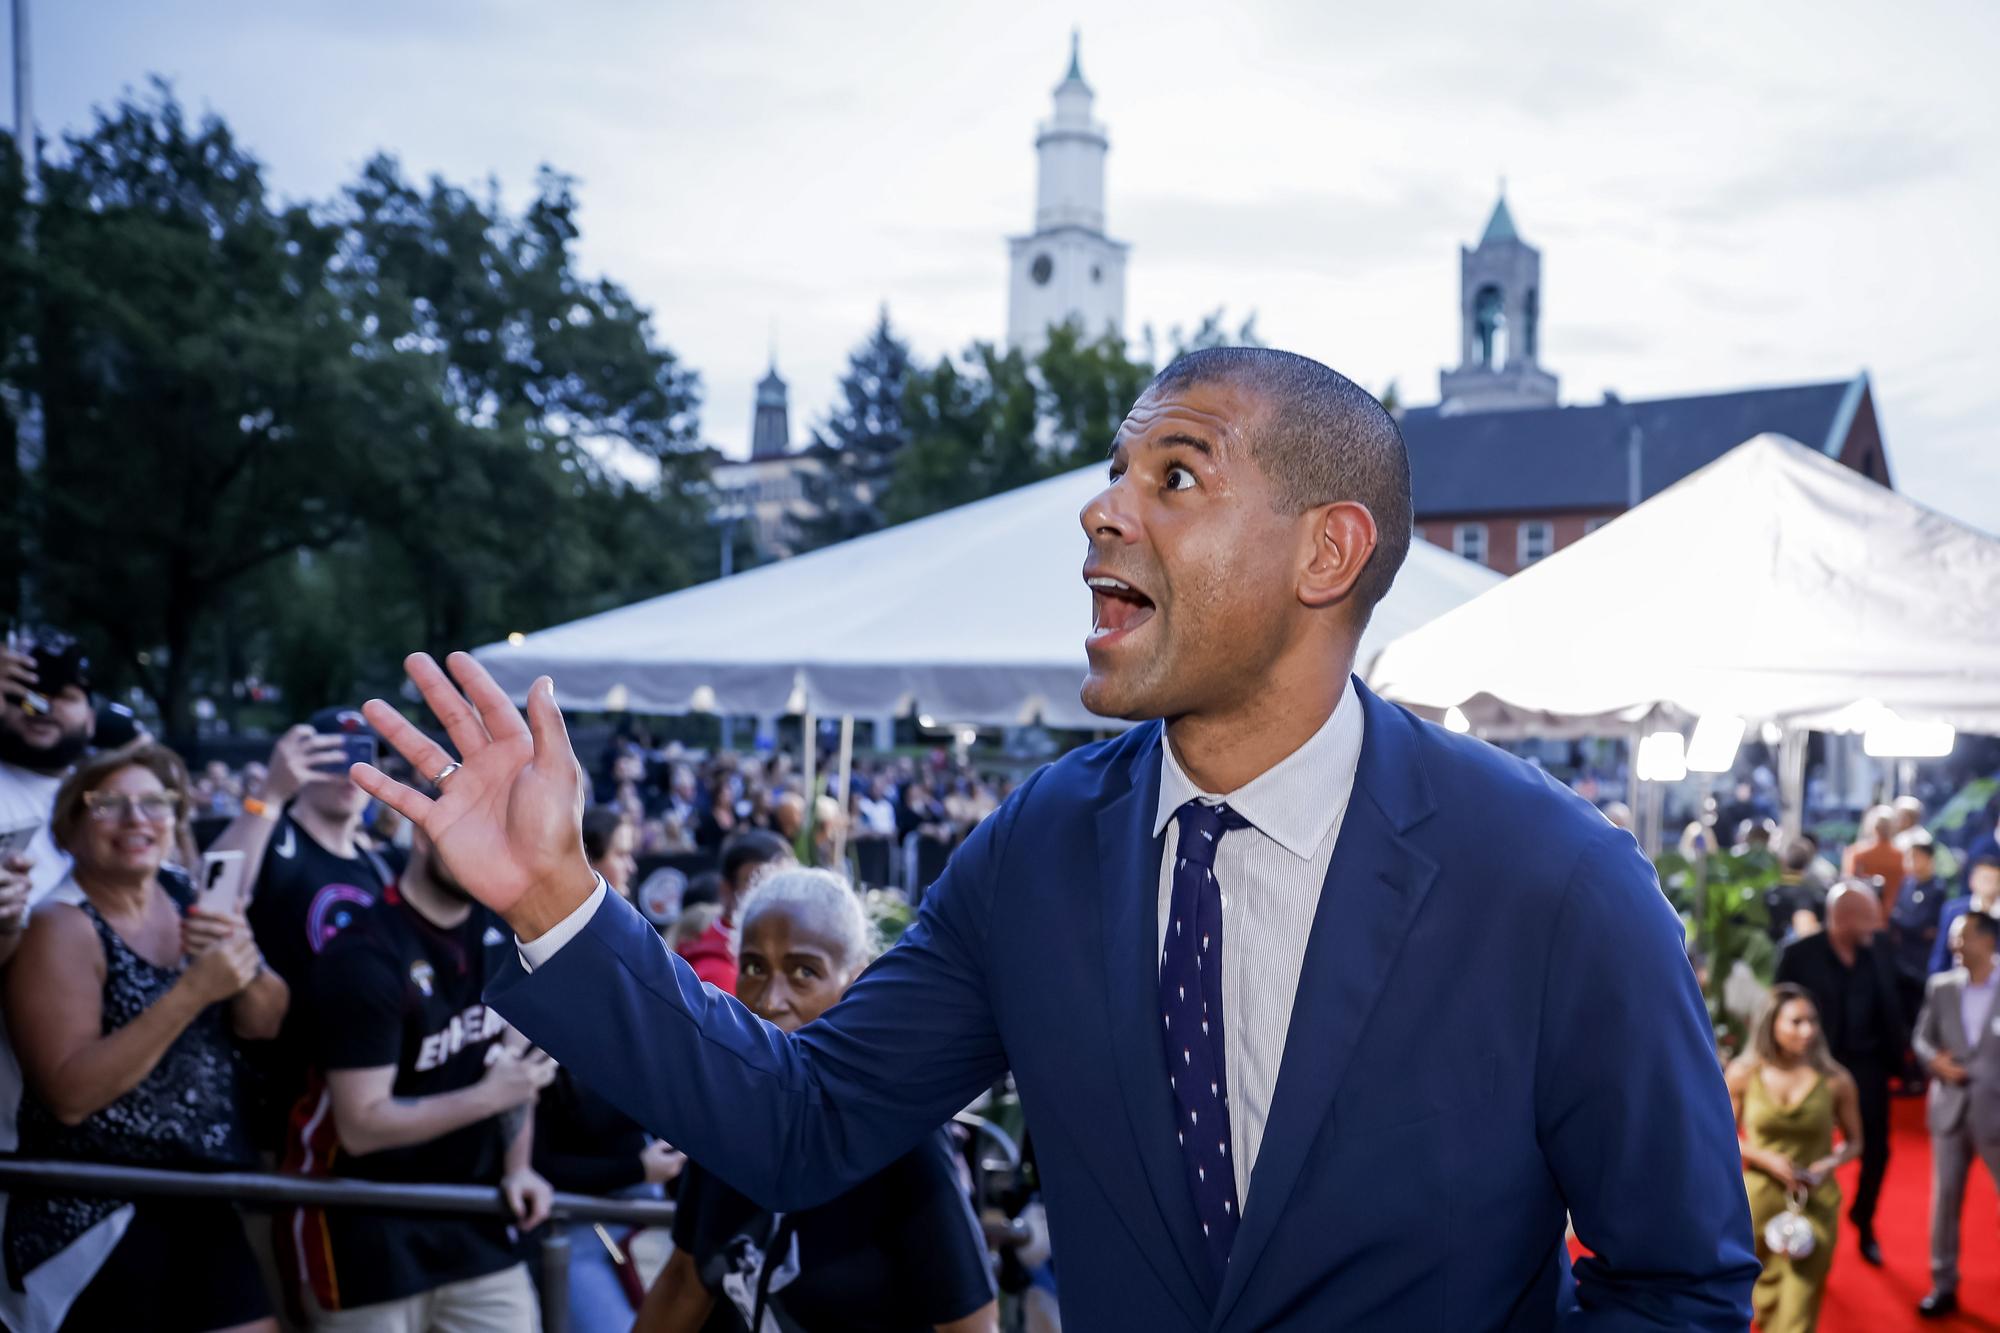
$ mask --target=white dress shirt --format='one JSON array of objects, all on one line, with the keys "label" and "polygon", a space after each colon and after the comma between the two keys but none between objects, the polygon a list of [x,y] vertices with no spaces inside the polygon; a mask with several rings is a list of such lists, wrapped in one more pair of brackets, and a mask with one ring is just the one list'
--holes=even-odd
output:
[{"label": "white dress shirt", "polygon": [[1996,991],[2000,991],[2000,968],[1992,968],[1983,983],[1972,983],[1969,971],[1965,969],[1966,980],[1961,991],[1961,1019],[1969,1050],[1979,1044],[1987,1021],[1993,1010]]},{"label": "white dress shirt", "polygon": [[1154,828],[1166,832],[1158,889],[1158,947],[1164,952],[1178,834],[1174,813],[1189,800],[1226,804],[1251,825],[1222,835],[1212,870],[1221,889],[1223,1022],[1231,1145],[1239,1208],[1248,1207],[1248,1188],[1275,1091],[1310,933],[1331,859],[1356,778],[1363,737],[1363,710],[1351,684],[1324,725],[1295,752],[1235,792],[1219,795],[1201,791],[1183,771],[1163,737],[1160,793]]},{"label": "white dress shirt", "polygon": [[[1232,1144],[1239,1208],[1247,1206],[1249,1181],[1267,1122],[1285,1048],[1307,944],[1334,849],[1355,782],[1363,739],[1363,710],[1351,683],[1323,726],[1291,755],[1235,792],[1219,795],[1201,791],[1180,767],[1163,735],[1159,802],[1153,829],[1166,832],[1158,886],[1158,950],[1163,953],[1172,895],[1172,873],[1179,829],[1172,816],[1187,801],[1225,802],[1251,825],[1223,836],[1213,869],[1222,891],[1224,1034]],[[532,972],[584,929],[608,890],[602,877],[588,899],[547,933],[518,945],[524,967]]]}]

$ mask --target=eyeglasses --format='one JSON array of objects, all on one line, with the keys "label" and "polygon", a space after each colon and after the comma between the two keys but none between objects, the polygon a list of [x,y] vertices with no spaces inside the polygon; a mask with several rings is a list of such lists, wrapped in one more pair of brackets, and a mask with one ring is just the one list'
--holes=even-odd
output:
[{"label": "eyeglasses", "polygon": [[119,794],[92,792],[85,795],[84,802],[91,818],[100,823],[121,823],[135,813],[144,821],[156,823],[169,821],[177,815],[181,804],[180,798],[174,793],[149,794],[135,798]]}]

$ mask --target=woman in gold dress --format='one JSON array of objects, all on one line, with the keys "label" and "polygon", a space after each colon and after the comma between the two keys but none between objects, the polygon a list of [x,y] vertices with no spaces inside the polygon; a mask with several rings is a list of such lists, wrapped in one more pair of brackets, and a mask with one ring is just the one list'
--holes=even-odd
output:
[{"label": "woman in gold dress", "polygon": [[[1806,1333],[1815,1328],[1833,1254],[1841,1195],[1833,1170],[1861,1153],[1861,1129],[1856,1084],[1830,1056],[1813,999],[1799,986],[1782,984],[1773,989],[1754,1026],[1751,1051],[1731,1064],[1726,1075],[1741,1135],[1741,1148],[1758,1258],[1764,1267],[1752,1300],[1762,1333]],[[1800,1257],[1774,1251],[1766,1240],[1767,1227],[1798,1198],[1814,1239],[1810,1253]]]}]

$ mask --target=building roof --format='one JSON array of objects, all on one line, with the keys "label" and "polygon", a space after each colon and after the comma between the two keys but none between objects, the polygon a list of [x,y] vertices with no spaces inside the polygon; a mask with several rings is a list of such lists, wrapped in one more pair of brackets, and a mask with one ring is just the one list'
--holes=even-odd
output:
[{"label": "building roof", "polygon": [[1783,434],[1825,455],[1838,456],[1868,383],[1865,373],[1849,380],[1636,402],[1609,401],[1597,405],[1454,413],[1430,407],[1407,410],[1400,420],[1411,463],[1414,505],[1418,516],[1491,513],[1623,509],[1629,501],[1629,444],[1634,428],[1640,433],[1640,499],[1656,494],[1759,433]]},{"label": "building roof", "polygon": [[1498,241],[1522,241],[1503,194],[1498,201],[1480,241],[1481,246]]}]

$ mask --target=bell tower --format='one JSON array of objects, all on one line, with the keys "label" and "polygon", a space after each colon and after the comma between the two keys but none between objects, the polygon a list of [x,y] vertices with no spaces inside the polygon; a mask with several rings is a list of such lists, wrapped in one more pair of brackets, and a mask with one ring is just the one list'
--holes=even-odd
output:
[{"label": "bell tower", "polygon": [[1540,367],[1540,252],[1521,239],[1503,191],[1476,248],[1461,248],[1461,365],[1440,373],[1441,407],[1444,412],[1497,410],[1556,406],[1558,399],[1558,379]]},{"label": "bell tower", "polygon": [[1122,329],[1126,244],[1109,238],[1105,230],[1105,164],[1109,146],[1105,127],[1093,118],[1094,93],[1080,71],[1080,38],[1073,33],[1071,58],[1065,78],[1054,89],[1053,118],[1041,125],[1037,138],[1038,175],[1034,232],[1009,239],[1011,276],[1009,293],[1008,344],[1033,356],[1046,344],[1048,327],[1074,319],[1091,339]]}]

